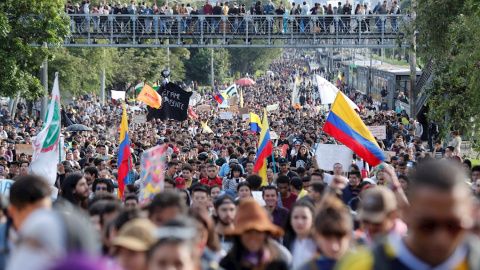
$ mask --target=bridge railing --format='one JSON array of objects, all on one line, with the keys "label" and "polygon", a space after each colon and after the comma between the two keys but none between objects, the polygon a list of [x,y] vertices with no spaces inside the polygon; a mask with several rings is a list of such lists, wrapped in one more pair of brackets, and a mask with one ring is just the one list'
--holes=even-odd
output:
[{"label": "bridge railing", "polygon": [[111,44],[119,39],[131,39],[134,44],[140,39],[154,39],[157,44],[163,39],[178,38],[179,43],[183,38],[195,38],[201,43],[206,38],[243,38],[247,44],[250,39],[264,39],[268,42],[272,39],[319,39],[323,37],[340,39],[347,38],[373,38],[381,40],[395,38],[401,30],[403,24],[409,22],[409,17],[405,15],[311,15],[304,16],[300,15],[262,15],[229,16],[217,15],[109,15],[87,14],[69,14],[71,24],[70,29],[74,38],[93,39],[110,39]]}]

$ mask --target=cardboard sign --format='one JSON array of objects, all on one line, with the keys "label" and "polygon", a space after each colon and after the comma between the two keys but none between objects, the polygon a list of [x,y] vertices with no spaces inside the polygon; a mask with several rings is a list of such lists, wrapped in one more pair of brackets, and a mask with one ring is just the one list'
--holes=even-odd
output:
[{"label": "cardboard sign", "polygon": [[233,112],[238,112],[238,105],[234,105],[230,106],[229,110]]},{"label": "cardboard sign", "polygon": [[391,161],[391,157],[392,157],[396,156],[396,152],[392,151],[383,151],[384,154],[386,158],[386,161]]},{"label": "cardboard sign", "polygon": [[111,98],[115,100],[121,99],[125,100],[125,96],[126,92],[125,91],[121,91],[111,90]]},{"label": "cardboard sign", "polygon": [[10,190],[11,187],[14,182],[13,180],[4,179],[0,179],[0,193],[4,195],[5,197],[9,198]]},{"label": "cardboard sign", "polygon": [[383,140],[384,139],[386,139],[386,126],[367,126],[367,127],[375,138]]},{"label": "cardboard sign", "polygon": [[19,154],[25,153],[28,157],[28,155],[33,155],[34,150],[32,145],[30,144],[17,144],[15,145],[16,149],[16,153]]},{"label": "cardboard sign", "polygon": [[200,105],[196,107],[196,110],[199,111],[209,111],[211,110],[211,106],[206,104],[202,104],[204,105]]},{"label": "cardboard sign", "polygon": [[333,167],[335,163],[340,163],[342,166],[344,171],[348,171],[349,167],[352,163],[353,155],[353,151],[346,146],[342,145],[326,144],[318,144],[315,155],[316,155],[316,161],[319,168],[328,171],[333,171]]},{"label": "cardboard sign", "polygon": [[274,131],[272,131],[271,133],[270,131],[270,136],[272,140],[279,139],[279,138],[278,134]]},{"label": "cardboard sign", "polygon": [[147,116],[145,115],[140,114],[138,115],[134,115],[134,123],[140,124],[148,122],[147,121]]},{"label": "cardboard sign", "polygon": [[278,109],[279,108],[279,104],[277,103],[278,104],[269,105],[268,104],[266,108],[267,112],[270,111],[274,111]]},{"label": "cardboard sign", "polygon": [[142,206],[149,204],[155,195],[161,192],[164,188],[165,163],[166,161],[166,150],[164,145],[160,145],[150,149],[142,153],[141,158],[140,167],[140,180],[141,178],[139,203],[141,207]]},{"label": "cardboard sign", "polygon": [[221,112],[220,117],[220,119],[224,119],[226,120],[233,119],[233,112]]},{"label": "cardboard sign", "polygon": [[249,108],[245,107],[244,108],[240,108],[239,107],[238,112],[243,115],[245,114],[249,114]]},{"label": "cardboard sign", "polygon": [[242,114],[242,120],[245,121],[246,119],[250,119],[250,114]]}]

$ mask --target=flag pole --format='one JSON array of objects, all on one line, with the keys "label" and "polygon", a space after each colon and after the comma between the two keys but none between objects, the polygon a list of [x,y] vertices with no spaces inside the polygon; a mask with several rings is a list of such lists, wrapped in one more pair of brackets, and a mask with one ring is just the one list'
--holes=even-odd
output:
[{"label": "flag pole", "polygon": [[61,143],[61,136],[59,136],[59,141],[58,139],[59,143],[58,141],[59,151],[59,163],[61,163],[61,150],[62,152]]},{"label": "flag pole", "polygon": [[273,168],[274,174],[278,173],[276,171],[276,167],[274,155],[273,150],[272,153],[272,158]]}]

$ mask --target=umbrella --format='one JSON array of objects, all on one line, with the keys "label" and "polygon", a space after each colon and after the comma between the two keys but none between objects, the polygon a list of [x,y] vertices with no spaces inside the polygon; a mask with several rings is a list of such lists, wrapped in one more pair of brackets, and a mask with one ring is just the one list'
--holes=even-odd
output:
[{"label": "umbrella", "polygon": [[236,84],[241,85],[251,85],[256,84],[256,82],[249,78],[243,78],[238,80],[237,79]]},{"label": "umbrella", "polygon": [[71,125],[66,128],[65,131],[72,131],[70,132],[77,131],[90,131],[92,130],[88,127],[84,125],[80,124],[73,124],[75,125]]}]

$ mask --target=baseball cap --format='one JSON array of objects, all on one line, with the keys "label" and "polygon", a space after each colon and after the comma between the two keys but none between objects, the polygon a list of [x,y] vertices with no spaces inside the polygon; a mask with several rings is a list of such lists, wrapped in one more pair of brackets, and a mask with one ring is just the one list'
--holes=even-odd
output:
[{"label": "baseball cap", "polygon": [[229,162],[229,164],[236,163],[234,164],[238,164],[238,160],[236,159],[230,159]]},{"label": "baseball cap", "polygon": [[222,196],[218,196],[214,203],[214,208],[217,209],[218,209],[219,206],[223,204],[235,204],[235,201],[234,196],[231,195],[225,192]]},{"label": "baseball cap", "polygon": [[225,196],[230,196],[235,198],[236,196],[235,192],[229,189],[223,189],[225,190],[221,190],[218,195],[217,199],[218,201],[218,198]]},{"label": "baseball cap", "polygon": [[373,223],[379,223],[383,221],[388,215],[397,209],[397,205],[395,195],[391,190],[386,187],[382,186],[378,186],[366,190],[363,194],[363,199],[360,205],[357,216],[357,220],[364,220]]},{"label": "baseball cap", "polygon": [[130,250],[137,251],[141,252],[146,251],[155,243],[155,239],[152,235],[155,230],[155,226],[150,220],[137,218],[132,220],[127,223],[120,229],[119,234],[113,241],[113,246],[123,247]]},{"label": "baseball cap", "polygon": [[175,180],[175,184],[177,189],[184,189],[186,188],[186,184],[184,179],[181,177],[177,177]]},{"label": "baseball cap", "polygon": [[283,158],[281,158],[278,160],[279,164],[279,165],[283,165],[288,164],[288,163],[287,159]]},{"label": "baseball cap", "polygon": [[285,132],[281,132],[280,135],[282,137],[286,136],[286,133]]}]

